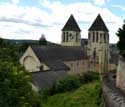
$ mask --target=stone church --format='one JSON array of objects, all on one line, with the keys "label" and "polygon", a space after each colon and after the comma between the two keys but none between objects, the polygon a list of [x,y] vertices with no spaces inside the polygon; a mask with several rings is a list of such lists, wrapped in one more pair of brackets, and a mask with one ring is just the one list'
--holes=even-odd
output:
[{"label": "stone church", "polygon": [[97,72],[106,74],[108,70],[109,56],[109,32],[103,20],[99,14],[91,26],[88,31],[88,40],[86,39],[81,39],[81,30],[78,25],[73,15],[71,15],[66,23],[62,29],[61,41],[61,45],[47,46],[33,45],[28,47],[20,59],[20,64],[25,67],[26,71],[32,72],[33,80],[33,85],[39,89],[45,87],[51,87],[56,80],[57,80],[68,74],[78,74],[89,71],[97,71]]}]

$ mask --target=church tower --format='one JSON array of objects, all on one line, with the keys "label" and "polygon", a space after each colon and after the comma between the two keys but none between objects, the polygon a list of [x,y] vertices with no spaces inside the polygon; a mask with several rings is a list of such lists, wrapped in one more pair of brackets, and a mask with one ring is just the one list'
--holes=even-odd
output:
[{"label": "church tower", "polygon": [[81,31],[73,15],[71,15],[68,20],[64,26],[62,30],[62,41],[61,42],[62,46],[81,46]]},{"label": "church tower", "polygon": [[88,48],[89,60],[93,66],[92,65],[93,70],[99,71],[99,73],[104,74],[108,73],[108,69],[109,57],[109,31],[106,26],[103,20],[100,15],[99,13],[97,17],[91,26],[88,31]]}]

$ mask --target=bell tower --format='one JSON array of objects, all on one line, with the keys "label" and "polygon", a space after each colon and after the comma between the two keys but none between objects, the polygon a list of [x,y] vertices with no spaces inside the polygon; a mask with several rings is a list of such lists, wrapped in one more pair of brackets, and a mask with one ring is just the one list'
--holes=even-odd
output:
[{"label": "bell tower", "polygon": [[64,26],[62,30],[62,37],[61,40],[62,38],[61,45],[64,46],[81,46],[81,31],[73,15],[71,15],[68,20]]},{"label": "bell tower", "polygon": [[99,73],[104,74],[108,73],[108,69],[109,57],[109,31],[106,26],[100,14],[99,13],[95,20],[91,26],[88,31],[88,48],[89,60],[93,66],[92,67],[93,70],[99,71]]}]

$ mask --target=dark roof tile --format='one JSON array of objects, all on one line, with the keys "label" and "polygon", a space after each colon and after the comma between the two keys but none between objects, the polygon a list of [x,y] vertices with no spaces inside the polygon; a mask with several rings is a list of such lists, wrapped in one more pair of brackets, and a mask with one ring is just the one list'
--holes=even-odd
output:
[{"label": "dark roof tile", "polygon": [[108,29],[105,24],[103,20],[100,15],[99,13],[97,17],[89,29],[89,31],[107,31],[108,33]]},{"label": "dark roof tile", "polygon": [[52,88],[55,82],[60,79],[67,75],[67,72],[65,71],[60,71],[56,72],[52,71],[38,71],[40,72],[36,72],[32,73],[32,75],[33,81],[32,81],[34,85],[40,89]]},{"label": "dark roof tile", "polygon": [[31,46],[31,47],[41,62],[43,62],[51,68],[51,70],[56,70],[54,71],[61,70],[69,70],[69,66],[68,68],[63,62],[64,61],[73,61],[78,60],[85,59],[89,58],[87,57],[87,53],[86,49],[85,49],[81,47],[72,47],[68,46],[70,47],[66,46],[42,46],[35,45]]},{"label": "dark roof tile", "polygon": [[63,31],[81,31],[73,15],[72,14],[64,26],[62,30]]}]

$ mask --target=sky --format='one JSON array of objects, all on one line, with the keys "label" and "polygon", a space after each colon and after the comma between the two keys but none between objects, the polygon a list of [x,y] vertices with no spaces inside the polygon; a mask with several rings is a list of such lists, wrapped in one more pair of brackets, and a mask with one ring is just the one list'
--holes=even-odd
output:
[{"label": "sky", "polygon": [[61,30],[67,21],[71,14],[73,14],[79,26],[82,31],[81,34],[82,38],[88,38],[88,30],[91,25],[99,13],[101,15],[106,25],[109,30],[110,38],[110,43],[117,43],[118,39],[116,35],[116,33],[120,27],[122,27],[125,17],[125,0],[0,0],[0,37],[10,39],[32,39],[37,40],[42,36],[40,35],[44,34],[47,40],[52,42],[59,43],[60,43],[61,39]]}]

